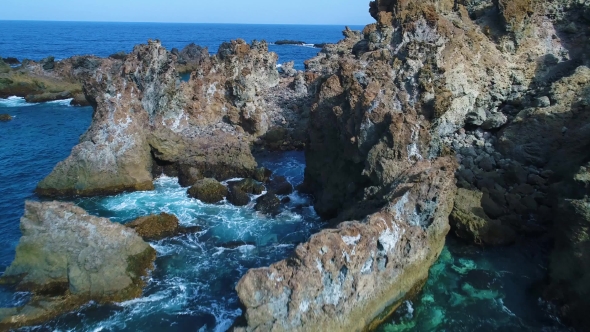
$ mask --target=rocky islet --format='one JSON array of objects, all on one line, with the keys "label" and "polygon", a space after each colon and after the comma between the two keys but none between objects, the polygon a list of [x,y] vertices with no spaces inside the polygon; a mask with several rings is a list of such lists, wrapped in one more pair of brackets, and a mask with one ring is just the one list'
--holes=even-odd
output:
[{"label": "rocky islet", "polygon": [[[469,242],[486,245],[507,245],[522,236],[553,231],[557,237],[544,296],[558,304],[561,316],[581,329],[590,325],[583,311],[589,307],[587,255],[588,217],[586,174],[590,69],[587,63],[587,43],[589,3],[564,0],[553,2],[513,1],[382,1],[371,1],[370,14],[377,20],[360,32],[347,29],[341,42],[325,45],[318,56],[307,61],[305,73],[296,71],[288,64],[278,73],[275,56],[263,42],[235,41],[223,44],[212,57],[195,45],[183,52],[165,50],[157,40],[136,47],[130,55],[96,60],[81,58],[67,69],[81,76],[86,97],[96,110],[91,127],[69,157],[38,185],[38,194],[52,196],[113,194],[129,190],[150,190],[155,171],[177,177],[189,186],[206,181],[221,181],[237,177],[266,181],[270,192],[256,200],[263,213],[275,213],[280,201],[271,187],[277,181],[258,169],[251,151],[257,147],[272,149],[305,148],[307,161],[303,190],[314,195],[316,211],[338,227],[324,230],[296,248],[294,256],[265,268],[249,270],[236,287],[245,311],[235,330],[360,330],[373,326],[423,286],[430,267],[440,255],[448,230]],[[225,187],[219,184],[215,199],[228,196],[242,206],[248,194],[258,194],[247,185]],[[31,66],[33,71],[57,71],[61,63],[49,58]],[[188,83],[178,79],[187,58],[196,60]],[[3,67],[4,75],[15,69]]]}]

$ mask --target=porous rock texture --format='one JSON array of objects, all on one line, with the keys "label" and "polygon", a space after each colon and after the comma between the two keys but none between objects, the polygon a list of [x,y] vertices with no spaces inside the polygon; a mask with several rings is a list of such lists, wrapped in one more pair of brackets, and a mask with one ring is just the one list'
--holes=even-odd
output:
[{"label": "porous rock texture", "polygon": [[90,301],[104,303],[128,300],[140,296],[144,283],[142,279],[152,268],[157,253],[132,230],[122,225],[111,222],[107,219],[90,216],[82,209],[70,203],[52,202],[41,203],[28,201],[25,207],[25,213],[21,220],[21,228],[22,236],[16,250],[16,257],[0,280],[2,284],[15,284],[18,290],[33,292],[31,301],[22,307],[0,309],[0,328],[7,329],[38,323],[74,309]]},{"label": "porous rock texture", "polygon": [[400,174],[397,182],[390,186],[386,205],[379,211],[361,220],[341,223],[338,228],[325,230],[315,235],[307,242],[298,246],[293,257],[264,268],[249,270],[237,285],[238,295],[246,309],[245,316],[248,326],[235,329],[237,331],[359,331],[376,326],[380,321],[379,316],[394,311],[403,300],[416,294],[428,277],[428,270],[438,257],[444,245],[444,239],[449,230],[448,216],[452,209],[455,186],[453,177],[454,161],[450,158],[440,158],[433,162],[421,161]]},{"label": "porous rock texture", "polygon": [[277,54],[268,52],[266,42],[254,42],[250,45],[241,40],[222,44],[216,56],[200,57],[198,69],[192,73],[189,82],[181,82],[175,68],[176,56],[164,49],[159,41],[151,41],[146,45],[138,45],[125,61],[104,58],[102,65],[84,79],[84,92],[95,108],[92,125],[66,160],[58,164],[50,175],[38,184],[37,193],[47,196],[111,194],[129,190],[152,190],[152,163],[167,165],[165,169],[172,170],[181,178],[188,178],[186,185],[191,185],[200,178],[211,177],[220,180],[236,177],[247,177],[255,171],[256,163],[250,151],[250,142],[265,133],[274,120],[272,110],[267,110],[262,93],[279,83],[279,75],[276,69]]},{"label": "porous rock texture", "polygon": [[[584,283],[589,276],[584,264],[575,259],[566,259],[567,255],[587,259],[590,252],[585,244],[588,237],[585,195],[566,185],[588,158],[590,104],[588,98],[590,73],[588,52],[590,5],[588,1],[528,1],[377,0],[371,3],[370,12],[377,22],[369,25],[361,32],[345,29],[343,41],[324,47],[318,56],[306,62],[305,82],[313,95],[306,147],[307,165],[303,189],[315,195],[315,211],[335,224],[348,220],[364,220],[363,226],[376,214],[383,214],[391,188],[400,185],[404,174],[418,165],[449,156],[457,159],[459,166],[455,175],[459,187],[472,192],[479,202],[459,202],[456,216],[470,217],[477,227],[465,227],[455,224],[455,231],[474,241],[481,241],[481,232],[501,229],[501,234],[482,242],[488,245],[509,243],[519,234],[536,234],[554,230],[558,237],[551,270],[553,296],[561,299],[563,317],[581,328],[589,328],[588,318],[581,314],[586,306]],[[356,295],[338,297],[336,312],[330,306],[312,311],[312,302],[301,302],[298,294],[311,294],[329,284],[311,285],[292,281],[298,273],[306,274],[312,264],[305,256],[322,255],[304,251],[316,238],[299,247],[293,259],[277,264],[276,270],[256,270],[247,274],[236,288],[245,307],[245,329],[314,330],[332,318],[333,330],[362,330],[361,324],[350,323],[343,309]],[[334,270],[330,280],[358,277],[347,264],[346,273]],[[419,288],[420,279],[410,277],[400,279]],[[366,258],[367,251],[355,248],[354,254]],[[363,317],[365,324],[375,317],[371,314]],[[454,198],[441,196],[439,200],[445,202]],[[270,312],[285,319],[272,319]],[[372,291],[378,294],[384,290],[377,287]],[[390,292],[388,302],[397,297]],[[421,206],[417,213],[427,215]],[[421,183],[418,178],[409,183]]]}]

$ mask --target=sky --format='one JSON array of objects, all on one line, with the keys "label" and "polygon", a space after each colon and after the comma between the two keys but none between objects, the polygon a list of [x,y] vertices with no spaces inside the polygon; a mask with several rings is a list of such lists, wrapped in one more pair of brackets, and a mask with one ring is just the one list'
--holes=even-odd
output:
[{"label": "sky", "polygon": [[118,22],[166,22],[199,23],[237,23],[260,24],[323,24],[346,25],[365,25],[373,21],[368,12],[369,0],[27,0],[2,0],[2,9],[0,13],[0,20],[37,20],[60,21],[95,21]]}]

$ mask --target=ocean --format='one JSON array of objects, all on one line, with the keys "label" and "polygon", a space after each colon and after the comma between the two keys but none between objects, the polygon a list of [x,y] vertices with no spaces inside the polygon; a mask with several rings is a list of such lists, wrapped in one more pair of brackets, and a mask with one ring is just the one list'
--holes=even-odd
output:
[{"label": "ocean", "polygon": [[[139,299],[107,306],[90,303],[79,310],[59,317],[39,326],[23,328],[22,331],[225,331],[241,313],[234,286],[248,268],[264,266],[289,256],[297,243],[303,242],[322,227],[321,221],[310,206],[310,198],[295,192],[286,210],[275,218],[260,216],[250,206],[238,208],[225,203],[205,204],[189,198],[174,178],[162,177],[155,181],[156,191],[129,193],[114,196],[79,199],[74,201],[90,213],[123,223],[146,214],[163,212],[174,213],[185,226],[202,226],[202,232],[150,243],[158,252],[155,272],[151,275],[143,296]],[[495,249],[465,246],[449,235],[445,250],[431,272],[425,288],[417,298],[406,302],[394,317],[380,327],[381,331],[568,331],[553,315],[551,305],[540,300],[534,286],[546,276],[548,248],[534,240],[524,240],[516,246]],[[158,38],[168,48],[181,48],[192,42],[208,47],[213,54],[222,42],[237,38],[273,41],[284,39],[302,40],[308,43],[336,42],[340,39],[343,26],[182,24],[52,22],[30,22],[0,21],[0,56],[39,60],[50,55],[60,59],[76,55],[92,54],[103,57],[119,51],[131,51],[134,45]],[[3,172],[0,182],[0,272],[11,263],[20,236],[19,223],[26,199],[39,199],[32,193],[37,183],[51,171],[55,164],[67,157],[80,136],[90,125],[93,109],[86,107],[72,107],[65,101],[37,104],[26,103],[22,98],[0,99],[0,112],[15,116],[12,121],[0,124],[0,168]],[[305,157],[300,151],[257,156],[259,163],[285,176],[295,185],[303,180]],[[316,55],[319,50],[312,47],[270,44],[270,50],[278,54],[281,62],[294,61],[300,70],[305,60]],[[27,294],[0,288],[0,307],[22,305],[28,298]],[[245,244],[233,249],[224,248],[223,243],[240,240]]]}]

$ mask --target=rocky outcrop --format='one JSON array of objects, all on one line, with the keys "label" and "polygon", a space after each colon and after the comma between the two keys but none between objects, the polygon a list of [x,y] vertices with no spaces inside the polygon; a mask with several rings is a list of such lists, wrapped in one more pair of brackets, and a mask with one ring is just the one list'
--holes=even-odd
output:
[{"label": "rocky outcrop", "polygon": [[134,220],[124,225],[133,230],[146,241],[158,240],[182,234],[194,233],[201,231],[201,227],[183,227],[179,225],[179,221],[177,217],[173,215],[165,213],[141,217]]},{"label": "rocky outcrop", "polygon": [[216,56],[199,57],[198,69],[192,73],[189,82],[179,82],[176,66],[176,56],[164,49],[158,41],[151,41],[146,45],[138,45],[124,62],[113,59],[104,59],[100,67],[85,77],[83,89],[95,108],[92,125],[66,160],[57,165],[51,174],[38,185],[37,192],[45,196],[110,194],[128,190],[147,190],[152,188],[152,164],[165,165],[162,169],[182,178],[185,184],[206,177],[223,180],[235,177],[249,177],[257,166],[250,151],[250,143],[265,132],[269,126],[269,115],[278,111],[268,107],[261,95],[280,81],[276,66],[277,54],[269,53],[265,42],[254,42],[250,45],[241,40],[222,44]]},{"label": "rocky outcrop", "polygon": [[239,282],[236,289],[244,307],[247,326],[236,328],[236,331],[357,331],[373,328],[405,299],[415,294],[426,280],[430,265],[435,262],[443,247],[446,234],[449,230],[448,216],[452,208],[455,189],[453,174],[455,167],[451,158],[442,158],[433,162],[422,161],[400,174],[397,182],[391,185],[386,206],[362,220],[341,223],[337,229],[325,230],[315,235],[307,242],[298,246],[293,257],[264,268],[250,270]]},{"label": "rocky outcrop", "polygon": [[7,329],[38,323],[74,309],[90,301],[102,303],[125,301],[140,296],[144,282],[142,278],[152,269],[156,255],[155,250],[146,243],[133,231],[119,224],[113,223],[107,219],[90,216],[82,209],[70,203],[50,202],[40,203],[26,202],[25,213],[21,220],[22,237],[17,247],[15,259],[5,272],[0,280],[2,284],[15,284],[18,290],[33,292],[32,300],[22,307],[0,309],[0,328]]},{"label": "rocky outcrop", "polygon": [[205,203],[216,203],[223,200],[228,194],[228,188],[214,179],[207,178],[202,180],[197,181],[187,192],[189,196],[197,199]]}]

